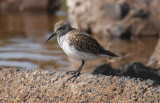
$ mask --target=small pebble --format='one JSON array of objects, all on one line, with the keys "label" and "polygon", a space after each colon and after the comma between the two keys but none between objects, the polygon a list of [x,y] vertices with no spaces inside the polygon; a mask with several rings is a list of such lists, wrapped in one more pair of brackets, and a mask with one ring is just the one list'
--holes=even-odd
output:
[{"label": "small pebble", "polygon": [[53,72],[49,72],[49,74],[50,76],[55,74],[57,72],[55,71],[51,71]]},{"label": "small pebble", "polygon": [[146,82],[150,88],[154,83],[154,81],[150,79],[149,78]]},{"label": "small pebble", "polygon": [[98,74],[97,77],[99,77],[104,76],[102,74]]},{"label": "small pebble", "polygon": [[91,99],[94,99],[95,97],[96,96],[92,96]]},{"label": "small pebble", "polygon": [[98,80],[94,81],[97,83],[100,81]]},{"label": "small pebble", "polygon": [[37,73],[37,71],[33,72],[33,75],[36,75]]},{"label": "small pebble", "polygon": [[88,103],[88,100],[87,100],[83,103]]},{"label": "small pebble", "polygon": [[88,92],[91,92],[91,89],[89,89]]},{"label": "small pebble", "polygon": [[109,84],[112,85],[112,81],[109,81]]},{"label": "small pebble", "polygon": [[63,101],[65,99],[62,97],[60,97],[60,101]]},{"label": "small pebble", "polygon": [[107,103],[111,103],[108,99],[107,102]]},{"label": "small pebble", "polygon": [[39,95],[36,95],[36,99],[40,99]]}]

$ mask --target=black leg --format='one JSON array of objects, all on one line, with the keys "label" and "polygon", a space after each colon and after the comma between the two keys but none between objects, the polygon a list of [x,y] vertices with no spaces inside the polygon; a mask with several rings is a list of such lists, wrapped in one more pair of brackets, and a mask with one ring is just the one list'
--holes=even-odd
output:
[{"label": "black leg", "polygon": [[72,72],[73,76],[72,77],[67,80],[69,80],[73,78],[74,78],[73,81],[74,83],[74,81],[80,74],[81,68],[82,70],[84,63],[85,65],[85,61],[83,60],[82,59],[82,63],[80,67],[75,71],[69,71],[66,73]]}]

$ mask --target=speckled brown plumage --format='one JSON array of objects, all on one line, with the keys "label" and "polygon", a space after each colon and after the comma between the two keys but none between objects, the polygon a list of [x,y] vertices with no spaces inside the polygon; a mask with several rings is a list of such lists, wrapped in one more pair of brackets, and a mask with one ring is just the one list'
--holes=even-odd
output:
[{"label": "speckled brown plumage", "polygon": [[104,49],[91,35],[84,32],[80,30],[75,29],[73,30],[66,34],[66,35],[70,35],[70,46],[74,46],[77,50],[88,53],[89,53],[93,54],[92,53],[96,55],[100,55],[102,54],[112,56],[116,56],[115,54],[109,51]]}]

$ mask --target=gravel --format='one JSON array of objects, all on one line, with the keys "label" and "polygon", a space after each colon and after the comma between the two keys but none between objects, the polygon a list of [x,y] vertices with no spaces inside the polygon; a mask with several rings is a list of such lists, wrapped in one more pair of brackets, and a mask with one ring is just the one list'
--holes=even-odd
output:
[{"label": "gravel", "polygon": [[4,103],[4,102],[8,103],[13,102],[27,102],[25,103],[32,102],[58,102],[65,103],[80,102],[87,103],[92,102],[90,103],[100,102],[104,103],[121,102],[121,103],[128,102],[149,102],[156,103],[160,102],[160,85],[156,84],[153,85],[154,82],[150,79],[146,80],[140,80],[136,78],[127,77],[121,76],[114,76],[94,75],[85,73],[83,74],[74,81],[76,82],[68,81],[67,80],[71,75],[64,72],[55,71],[46,71],[38,69],[33,69],[21,71],[17,70],[13,68],[3,68],[1,69],[0,70],[0,103]]}]

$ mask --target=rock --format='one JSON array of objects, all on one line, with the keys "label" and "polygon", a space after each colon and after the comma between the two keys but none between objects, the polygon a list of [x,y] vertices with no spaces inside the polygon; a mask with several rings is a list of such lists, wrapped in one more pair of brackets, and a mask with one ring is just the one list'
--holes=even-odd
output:
[{"label": "rock", "polygon": [[159,9],[160,0],[153,0],[150,4],[149,6],[151,14],[151,16],[150,21],[153,22],[154,25],[153,26],[157,28],[159,31],[160,25],[160,19],[159,21],[160,15],[160,7]]},{"label": "rock", "polygon": [[117,20],[121,20],[122,19],[128,14],[129,10],[129,5],[126,3],[122,4],[115,2],[110,2],[112,3],[108,3],[102,7],[100,8],[106,12],[106,14],[111,18],[109,19]]},{"label": "rock", "polygon": [[39,10],[37,9],[46,10],[47,8],[47,7],[49,0],[41,0],[41,2],[38,1],[40,0],[22,0],[22,2],[20,6],[20,10],[30,10],[28,9],[33,10],[37,10],[35,9]]},{"label": "rock", "polygon": [[[67,0],[68,12],[69,16],[69,20],[71,23],[73,27],[77,28],[82,29],[91,33],[107,36],[120,37],[141,36],[153,36],[157,35],[160,31],[159,27],[160,23],[159,22],[160,10],[158,7],[159,1],[157,0],[152,1],[150,0],[86,0],[80,0],[82,1],[76,0]],[[155,6],[157,7],[152,7]]]},{"label": "rock", "polygon": [[147,19],[149,16],[149,12],[147,12],[142,9],[138,10],[135,10],[132,16],[138,18],[146,19],[145,18]]},{"label": "rock", "polygon": [[117,69],[113,68],[108,64],[104,64],[97,67],[92,71],[92,74],[98,75],[99,74],[107,75],[122,76],[128,76],[132,77],[139,78],[146,80],[149,79],[153,80],[158,84],[160,84],[160,79],[159,81],[160,75],[160,74],[159,74],[157,69],[153,69],[149,67],[147,67],[140,63],[136,62],[135,63],[129,64]]},{"label": "rock", "polygon": [[52,12],[56,10],[60,6],[61,0],[41,0],[41,2],[38,1],[40,0],[1,0],[0,3],[0,11],[19,11],[30,10],[34,11],[32,10],[40,10],[38,11],[43,10],[45,10],[52,11]]},{"label": "rock", "polygon": [[[134,78],[130,78],[122,76],[100,76],[89,74],[82,74],[74,81],[76,82],[66,81],[72,75],[68,74],[68,76],[65,72],[53,71],[56,72],[52,75],[50,75],[50,71],[46,71],[38,69],[33,69],[21,71],[17,71],[16,69],[8,68],[10,69],[4,68],[3,67],[0,71],[0,100],[2,103],[5,102],[9,103],[12,102],[41,102],[55,102],[55,103],[64,101],[64,103],[69,102],[69,103],[74,102],[89,102],[93,103],[97,102],[101,102],[105,103],[110,102],[117,102],[121,101],[122,103],[125,102],[148,102],[146,101],[155,102],[159,103],[160,94],[159,89],[160,91],[160,86],[158,85],[153,85],[152,81],[150,80],[144,81],[146,80],[141,80]],[[34,79],[34,74],[36,71],[37,79]],[[7,77],[3,75],[7,73]],[[24,75],[25,79],[22,77]],[[61,76],[64,75],[63,77]]]},{"label": "rock", "polygon": [[160,68],[160,38],[155,49],[149,60],[147,65],[150,66]]},{"label": "rock", "polygon": [[22,2],[22,0],[0,0],[0,10],[2,11],[6,10],[9,11],[7,10],[15,11],[19,9],[19,6]]}]

